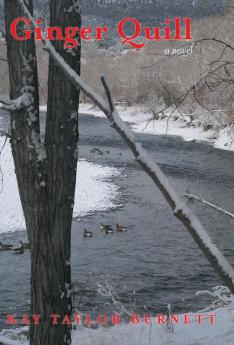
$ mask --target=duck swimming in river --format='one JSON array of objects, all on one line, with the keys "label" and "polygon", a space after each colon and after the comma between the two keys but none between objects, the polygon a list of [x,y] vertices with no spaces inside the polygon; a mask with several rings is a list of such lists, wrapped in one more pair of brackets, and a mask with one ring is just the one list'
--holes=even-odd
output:
[{"label": "duck swimming in river", "polygon": [[7,251],[12,250],[13,245],[7,244],[3,244],[1,241],[0,243],[0,251]]},{"label": "duck swimming in river", "polygon": [[83,237],[87,237],[91,238],[93,235],[93,233],[92,232],[87,230],[88,229],[84,229],[83,233]]},{"label": "duck swimming in river", "polygon": [[20,241],[18,242],[22,245],[19,247],[14,249],[14,254],[24,254],[24,246],[22,241]]},{"label": "duck swimming in river", "polygon": [[104,233],[108,235],[109,234],[113,234],[114,232],[113,228],[109,227],[108,229],[107,227],[104,231],[106,232]]},{"label": "duck swimming in river", "polygon": [[117,223],[116,226],[116,230],[119,232],[126,232],[127,231],[126,227],[121,225]]},{"label": "duck swimming in river", "polygon": [[109,230],[107,229],[112,229],[111,225],[107,224],[105,224],[101,223],[101,230],[104,231]]}]

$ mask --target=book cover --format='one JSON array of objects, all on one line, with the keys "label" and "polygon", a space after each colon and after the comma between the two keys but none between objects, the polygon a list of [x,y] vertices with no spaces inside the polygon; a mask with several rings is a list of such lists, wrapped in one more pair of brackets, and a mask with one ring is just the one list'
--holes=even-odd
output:
[{"label": "book cover", "polygon": [[234,345],[233,323],[234,261],[233,203],[234,183],[234,115],[233,82],[234,46],[233,27],[234,5],[232,0],[154,0],[0,0],[0,297],[0,345],[119,345]]}]

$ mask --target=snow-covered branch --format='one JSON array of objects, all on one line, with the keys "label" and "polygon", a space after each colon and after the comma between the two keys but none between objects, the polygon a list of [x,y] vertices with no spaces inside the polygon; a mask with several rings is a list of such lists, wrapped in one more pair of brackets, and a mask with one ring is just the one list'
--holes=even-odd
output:
[{"label": "snow-covered branch", "polygon": [[[218,299],[223,301],[227,301],[227,295],[230,299],[231,292],[230,294],[230,290],[227,287],[223,286],[217,286],[212,289],[212,291],[206,290],[201,290],[196,292],[196,296],[205,295],[209,295],[209,296],[218,298]],[[232,300],[233,302],[233,299]]]},{"label": "snow-covered branch", "polygon": [[112,123],[112,127],[117,130],[131,149],[138,162],[152,179],[162,193],[173,210],[175,215],[186,227],[199,247],[210,261],[213,267],[218,271],[220,275],[232,292],[234,292],[233,288],[234,286],[234,271],[232,266],[231,266],[223,255],[211,240],[207,232],[199,220],[188,206],[183,203],[157,164],[153,162],[134,137],[134,135],[131,131],[121,119],[118,114],[112,102],[109,87],[102,76],[102,82],[107,94],[110,105],[110,109],[113,109],[107,117]]},{"label": "snow-covered branch", "polygon": [[[111,94],[104,77],[102,80],[107,96],[109,104],[101,97],[85,82],[79,76],[65,61],[56,51],[51,42],[44,40],[43,42],[46,50],[54,61],[66,75],[69,80],[86,94],[105,114],[107,118],[111,123],[113,128],[118,132],[131,149],[136,159],[145,171],[152,179],[155,184],[159,189],[172,209],[174,214],[185,226],[193,238],[204,254],[209,260],[212,265],[219,274],[223,281],[234,294],[234,269],[216,246],[211,240],[207,232],[199,220],[194,214],[192,210],[184,203],[175,191],[160,168],[148,155],[137,140],[134,134],[126,124],[121,119],[111,99]],[[23,0],[17,0],[22,7],[25,13],[36,27],[36,23],[25,5]]]},{"label": "snow-covered branch", "polygon": [[125,314],[131,317],[132,313],[131,311],[130,313],[118,299],[115,295],[113,287],[105,281],[103,286],[99,283],[97,283],[97,291],[101,296],[110,298],[110,299],[113,303],[113,305],[117,308],[117,312],[121,314]]},{"label": "snow-covered branch", "polygon": [[232,218],[234,218],[234,214],[230,212],[219,206],[205,200],[201,195],[197,196],[193,194],[187,193],[184,194],[184,195],[187,199],[191,200],[195,200],[200,202],[205,205],[218,211]]},{"label": "snow-covered branch", "polygon": [[203,290],[199,291],[196,292],[196,296],[201,296],[205,295],[210,296],[216,298],[216,299],[209,307],[202,310],[202,312],[209,312],[212,310],[229,305],[233,305],[234,299],[233,293],[232,295],[230,291],[226,286],[218,286],[213,288],[212,287],[211,291],[207,290]]},{"label": "snow-covered branch", "polygon": [[13,100],[10,100],[9,98],[2,96],[0,96],[0,109],[3,109],[7,111],[14,111],[19,110],[30,105],[31,99],[31,95],[29,92],[25,92],[19,97]]},{"label": "snow-covered branch", "polygon": [[12,102],[8,97],[2,96],[0,94],[0,103],[1,103],[5,105],[11,105],[12,103]]}]

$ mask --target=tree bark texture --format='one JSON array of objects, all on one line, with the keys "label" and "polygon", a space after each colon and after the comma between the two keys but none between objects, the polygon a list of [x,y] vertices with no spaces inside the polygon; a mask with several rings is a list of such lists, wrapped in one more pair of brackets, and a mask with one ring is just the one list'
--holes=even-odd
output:
[{"label": "tree bark texture", "polygon": [[[49,64],[48,87],[48,106],[46,122],[45,141],[41,143],[40,134],[40,124],[37,64],[35,44],[34,40],[23,41],[19,42],[12,38],[9,31],[10,24],[15,18],[25,16],[15,0],[5,0],[6,33],[7,41],[10,82],[10,98],[14,99],[20,96],[25,91],[30,92],[31,98],[30,105],[19,111],[11,112],[11,142],[19,191],[25,217],[28,235],[31,246],[31,314],[41,314],[41,319],[39,325],[30,325],[30,345],[62,345],[71,343],[71,325],[61,325],[61,321],[65,315],[71,315],[72,311],[71,290],[71,268],[70,264],[71,244],[71,229],[76,179],[77,160],[79,92],[55,63],[50,59]],[[50,0],[50,25],[64,28],[68,26],[80,26],[80,11],[77,3],[72,0]],[[54,41],[54,46],[64,59],[76,72],[80,75],[80,47],[70,50],[64,50],[63,41]],[[50,314],[60,314],[59,324],[51,326]],[[33,0],[27,0],[26,4],[32,14],[33,8]]]}]

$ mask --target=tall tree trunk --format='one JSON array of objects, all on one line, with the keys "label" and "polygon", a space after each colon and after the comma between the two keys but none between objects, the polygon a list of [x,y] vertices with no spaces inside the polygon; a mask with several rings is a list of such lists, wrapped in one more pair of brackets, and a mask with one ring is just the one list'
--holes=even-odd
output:
[{"label": "tall tree trunk", "polygon": [[[5,0],[6,29],[10,83],[10,99],[18,98],[24,91],[30,92],[31,98],[30,104],[22,109],[11,113],[12,149],[20,195],[25,217],[29,240],[31,244],[31,314],[41,314],[41,319],[39,325],[30,324],[30,345],[62,345],[71,343],[71,326],[67,324],[63,325],[61,323],[65,315],[71,316],[72,311],[71,290],[71,268],[70,264],[71,244],[71,228],[76,178],[78,130],[78,114],[79,92],[61,71],[51,59],[49,63],[48,90],[48,107],[46,124],[45,143],[41,143],[40,138],[39,107],[37,65],[34,40],[20,42],[12,39],[9,30],[10,23],[17,17],[24,16],[21,10],[14,0]],[[65,27],[70,26],[80,26],[80,11],[77,0],[50,0],[51,26]],[[80,70],[80,46],[72,50],[64,50],[63,41],[56,41],[55,47],[69,65],[79,74]],[[58,326],[52,325],[51,314],[60,314]],[[32,14],[32,0],[27,0],[27,5]]]}]

